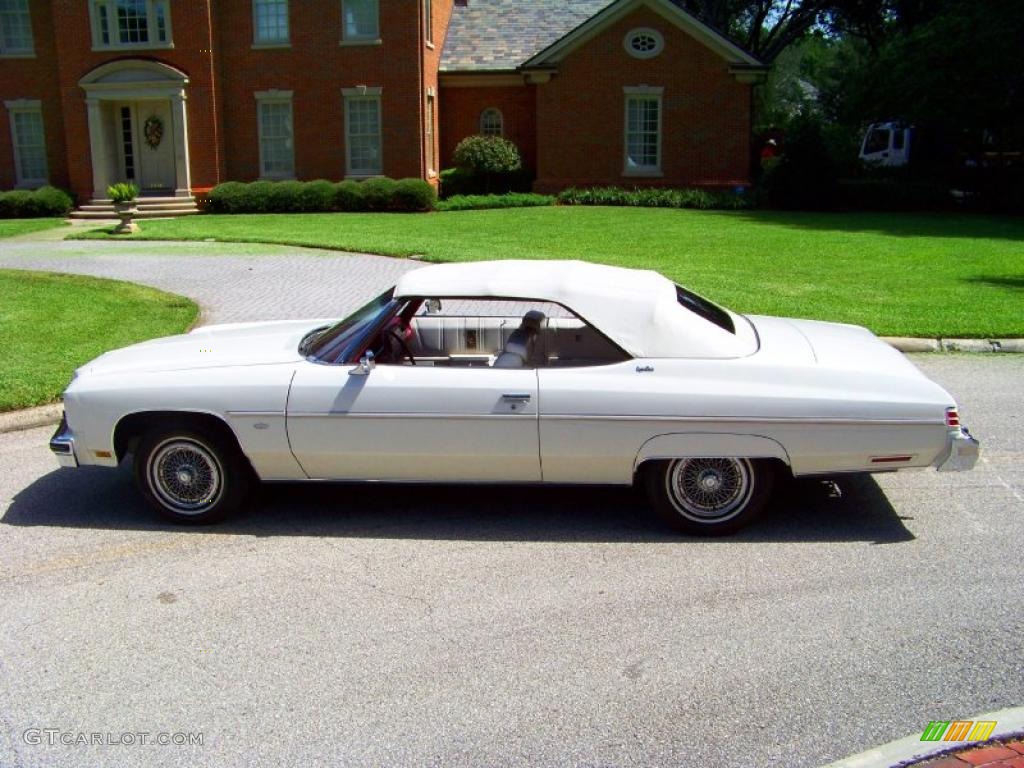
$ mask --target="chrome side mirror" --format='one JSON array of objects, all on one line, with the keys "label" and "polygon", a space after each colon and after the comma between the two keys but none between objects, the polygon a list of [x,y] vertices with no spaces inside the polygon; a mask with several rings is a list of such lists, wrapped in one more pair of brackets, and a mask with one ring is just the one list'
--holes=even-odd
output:
[{"label": "chrome side mirror", "polygon": [[376,364],[373,352],[368,350],[360,359],[358,364],[353,368],[349,370],[349,375],[367,375],[374,369]]}]

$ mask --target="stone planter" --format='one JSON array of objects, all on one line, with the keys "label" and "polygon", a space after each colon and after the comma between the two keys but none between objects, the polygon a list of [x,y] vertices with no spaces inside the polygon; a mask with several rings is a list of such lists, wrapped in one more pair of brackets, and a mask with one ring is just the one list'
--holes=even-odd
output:
[{"label": "stone planter", "polygon": [[135,200],[120,202],[114,202],[115,213],[121,221],[113,231],[113,234],[132,234],[139,231],[138,226],[133,220],[134,216],[138,214],[138,210]]}]

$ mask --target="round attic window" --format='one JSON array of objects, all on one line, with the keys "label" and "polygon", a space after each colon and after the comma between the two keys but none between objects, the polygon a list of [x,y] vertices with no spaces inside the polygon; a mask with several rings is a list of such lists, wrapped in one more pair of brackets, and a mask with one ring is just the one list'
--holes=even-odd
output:
[{"label": "round attic window", "polygon": [[630,31],[623,40],[627,53],[636,58],[643,59],[652,58],[660,54],[664,46],[664,40],[661,34],[654,29],[646,28],[639,28]]}]

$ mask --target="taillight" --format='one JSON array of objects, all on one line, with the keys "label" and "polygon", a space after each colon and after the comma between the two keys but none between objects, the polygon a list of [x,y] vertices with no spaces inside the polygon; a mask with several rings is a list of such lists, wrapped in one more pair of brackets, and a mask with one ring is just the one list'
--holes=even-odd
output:
[{"label": "taillight", "polygon": [[947,427],[954,428],[960,426],[960,419],[956,407],[946,408],[946,423]]}]

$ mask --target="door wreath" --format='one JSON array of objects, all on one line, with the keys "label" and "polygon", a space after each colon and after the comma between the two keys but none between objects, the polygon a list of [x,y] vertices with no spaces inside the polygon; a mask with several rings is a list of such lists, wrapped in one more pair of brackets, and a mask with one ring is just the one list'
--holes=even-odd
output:
[{"label": "door wreath", "polygon": [[164,123],[157,115],[152,115],[144,122],[144,136],[146,144],[152,149],[156,149],[160,144],[162,140],[164,132]]}]

